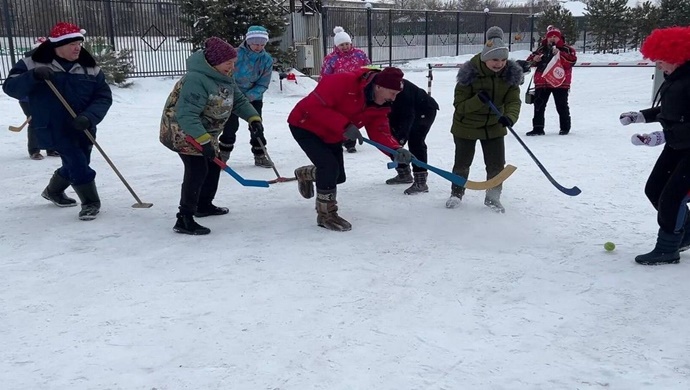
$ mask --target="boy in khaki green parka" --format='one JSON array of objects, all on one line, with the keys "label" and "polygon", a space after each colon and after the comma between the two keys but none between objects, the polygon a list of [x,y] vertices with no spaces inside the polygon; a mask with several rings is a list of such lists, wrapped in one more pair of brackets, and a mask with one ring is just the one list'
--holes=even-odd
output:
[{"label": "boy in khaki green parka", "polygon": [[[508,48],[503,42],[503,32],[501,28],[494,26],[487,31],[487,41],[481,53],[462,65],[458,72],[454,101],[455,109],[451,131],[456,146],[453,173],[468,178],[471,164],[474,158],[476,141],[480,141],[482,147],[487,174],[487,179],[491,179],[505,168],[505,153],[504,138],[507,133],[506,126],[511,126],[517,121],[521,105],[519,85],[524,81],[523,69],[517,63],[508,60]],[[500,201],[502,185],[486,191],[484,204],[494,211],[502,213],[506,211]],[[451,189],[451,195],[446,204],[446,208],[457,208],[464,194],[466,188],[453,185]],[[494,114],[488,105],[482,101],[492,101],[498,109],[504,113],[500,118]]]}]

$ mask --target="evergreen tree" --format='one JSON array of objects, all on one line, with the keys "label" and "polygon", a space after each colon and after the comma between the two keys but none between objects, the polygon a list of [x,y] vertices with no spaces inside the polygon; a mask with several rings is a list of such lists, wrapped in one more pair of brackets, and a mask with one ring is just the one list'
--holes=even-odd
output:
[{"label": "evergreen tree", "polygon": [[87,37],[83,45],[86,50],[92,55],[96,62],[103,72],[107,83],[115,85],[122,88],[126,88],[132,84],[126,80],[135,68],[133,62],[132,53],[130,49],[113,50],[104,37]]},{"label": "evergreen tree", "polygon": [[686,26],[690,25],[690,1],[686,0],[660,0],[659,4],[660,6],[660,24],[662,27],[675,26]]},{"label": "evergreen tree", "polygon": [[594,36],[594,48],[596,52],[612,52],[617,49],[625,47],[625,43],[628,32],[628,28],[627,24],[629,8],[626,0],[591,0],[587,3],[586,12],[588,19],[589,30]]},{"label": "evergreen tree", "polygon": [[[289,11],[282,6],[282,1],[272,0],[181,0],[181,21],[190,27],[192,32],[191,36],[183,39],[183,41],[192,43],[195,49],[201,48],[205,40],[212,36],[218,36],[234,46],[240,45],[249,26],[260,25],[267,29],[270,37],[274,38],[282,36],[288,24],[286,16]],[[287,62],[291,65],[294,60],[294,53],[285,53],[278,49],[279,42],[272,39],[265,49],[272,55],[278,65]]]},{"label": "evergreen tree", "polygon": [[573,44],[577,41],[579,32],[577,28],[576,21],[570,10],[564,9],[560,3],[545,5],[535,24],[536,31],[543,35],[544,35],[549,25],[552,25],[558,28],[564,36],[564,40],[569,44]]},{"label": "evergreen tree", "polygon": [[631,9],[628,15],[630,29],[629,42],[630,47],[639,47],[644,39],[650,34],[653,29],[657,28],[660,24],[660,10],[649,1],[644,2]]}]

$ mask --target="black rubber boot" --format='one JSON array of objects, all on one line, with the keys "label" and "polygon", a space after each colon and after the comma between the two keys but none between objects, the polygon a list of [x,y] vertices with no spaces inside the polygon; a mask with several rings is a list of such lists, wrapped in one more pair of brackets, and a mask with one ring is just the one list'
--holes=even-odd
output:
[{"label": "black rubber boot", "polygon": [[79,219],[88,221],[95,219],[100,210],[101,203],[94,180],[92,182],[85,184],[74,186],[73,187],[81,202],[81,210],[79,213]]},{"label": "black rubber boot", "polygon": [[656,245],[654,249],[650,252],[636,257],[635,260],[638,264],[647,265],[674,264],[679,262],[680,257],[679,252],[679,247],[684,235],[684,232],[674,233],[668,233],[659,228],[659,230]]},{"label": "black rubber boot", "polygon": [[59,207],[73,207],[77,205],[76,200],[66,196],[64,192],[70,185],[69,181],[58,174],[58,170],[56,170],[53,175],[48,185],[41,194],[42,197],[50,201]]}]

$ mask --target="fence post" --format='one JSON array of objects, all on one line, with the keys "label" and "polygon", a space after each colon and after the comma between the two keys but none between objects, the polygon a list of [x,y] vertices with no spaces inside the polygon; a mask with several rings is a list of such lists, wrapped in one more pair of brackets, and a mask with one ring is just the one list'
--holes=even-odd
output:
[{"label": "fence post", "polygon": [[428,59],[428,49],[429,25],[429,11],[425,11],[425,53],[424,57]]},{"label": "fence post", "polygon": [[487,40],[488,20],[489,15],[488,8],[485,8],[484,11],[484,44]]},{"label": "fence post", "polygon": [[323,42],[323,55],[324,59],[329,53],[328,46],[328,39],[327,35],[326,35],[329,30],[328,27],[328,7],[323,7],[322,10],[322,17],[321,22],[322,20]]},{"label": "fence post", "polygon": [[11,21],[12,21],[11,17],[9,4],[8,0],[4,0],[2,1],[4,12],[4,17],[5,21],[6,33],[8,40],[8,48],[10,56],[11,62],[12,67],[16,62],[15,51],[13,39],[13,35],[11,25]]},{"label": "fence post", "polygon": [[455,20],[455,55],[458,56],[460,55],[460,10],[456,15]]},{"label": "fence post", "polygon": [[388,9],[388,24],[389,46],[389,66],[392,66],[393,48],[392,39],[393,41],[393,20],[392,9]]},{"label": "fence post", "polygon": [[370,7],[366,9],[367,17],[367,30],[368,52],[368,56],[371,62],[373,63],[373,59],[372,54],[373,50],[372,48],[373,44],[372,39],[372,23],[371,19],[372,15],[372,11]]},{"label": "fence post", "polygon": [[115,43],[115,36],[113,24],[112,0],[105,0],[106,25],[108,33],[108,40],[110,45],[113,50],[116,50]]},{"label": "fence post", "polygon": [[509,41],[508,46],[510,52],[512,49],[512,31],[513,19],[513,15],[511,12],[509,22]]},{"label": "fence post", "polygon": [[534,39],[534,26],[535,18],[533,13],[530,17],[530,51],[533,51]]}]

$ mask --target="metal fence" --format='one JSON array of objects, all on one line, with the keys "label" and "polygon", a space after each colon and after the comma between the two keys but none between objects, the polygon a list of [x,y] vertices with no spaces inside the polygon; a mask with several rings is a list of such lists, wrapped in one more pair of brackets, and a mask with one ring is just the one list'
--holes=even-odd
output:
[{"label": "metal fence", "polygon": [[[290,24],[281,38],[282,50],[300,45],[313,45],[314,68],[305,70],[308,74],[319,73],[322,58],[333,49],[333,27],[342,26],[352,36],[354,45],[366,51],[374,64],[391,64],[421,58],[477,53],[482,49],[487,28],[496,24],[504,29],[510,50],[531,50],[540,37],[535,30],[535,17],[526,14],[438,11],[425,11],[325,7],[319,12],[292,12],[289,16]],[[131,77],[178,75],[185,73],[185,61],[193,49],[191,44],[180,42],[181,38],[191,36],[189,27],[180,21],[180,8],[176,0],[0,0],[0,83],[4,80],[12,65],[28,51],[37,37],[48,35],[50,28],[58,21],[69,21],[87,30],[87,38],[100,38],[116,50],[130,49],[135,67]],[[584,20],[579,20],[580,35],[574,44],[578,50],[585,49],[587,36]]]},{"label": "metal fence", "polygon": [[24,52],[30,50],[36,38],[42,36],[47,36],[51,27],[58,21],[68,21],[76,24],[87,31],[87,37],[102,37],[113,49],[131,49],[135,68],[131,77],[174,75],[184,74],[186,59],[192,51],[192,44],[178,42],[181,37],[189,36],[189,29],[181,23],[179,6],[171,2],[155,0],[0,0],[0,82],[4,79],[14,63],[23,57]]},{"label": "metal fence", "polygon": [[372,63],[393,63],[428,57],[451,56],[478,53],[486,40],[485,31],[493,25],[501,27],[504,31],[510,50],[530,50],[539,37],[534,31],[534,18],[526,14],[485,13],[479,12],[423,11],[382,9],[324,8],[322,22],[326,38],[322,42],[324,52],[328,53],[333,47],[333,27],[342,26],[352,37],[354,46],[366,51]]}]

